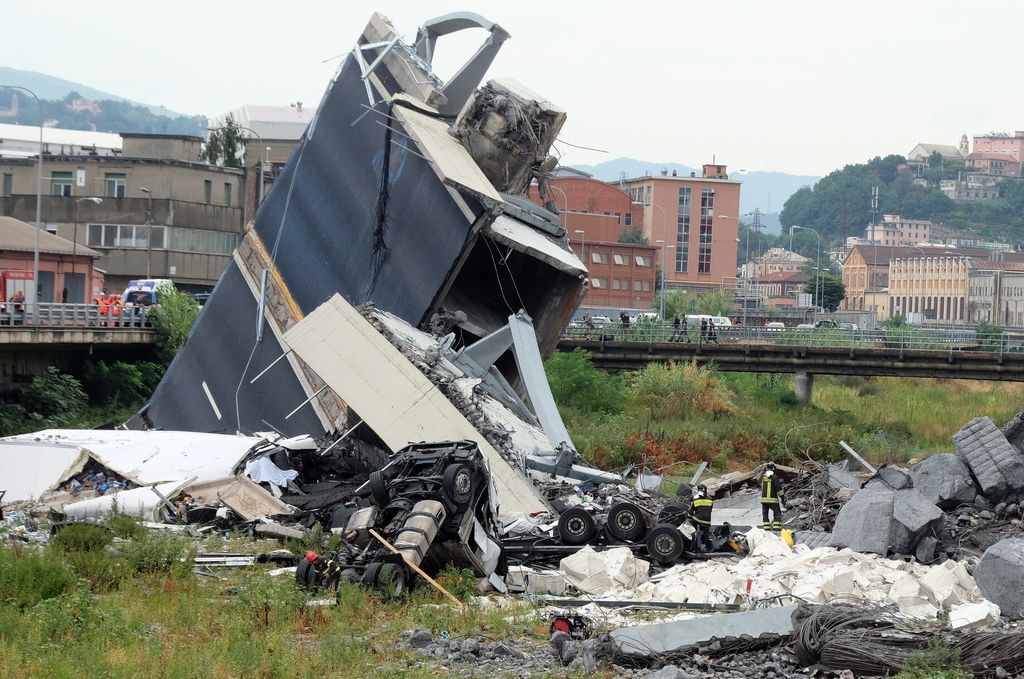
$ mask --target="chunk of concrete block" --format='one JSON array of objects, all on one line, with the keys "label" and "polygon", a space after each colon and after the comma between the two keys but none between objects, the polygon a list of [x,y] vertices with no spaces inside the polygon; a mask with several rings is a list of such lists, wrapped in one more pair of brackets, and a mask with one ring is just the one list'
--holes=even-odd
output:
[{"label": "chunk of concrete block", "polygon": [[1024,451],[1024,411],[1020,411],[1015,415],[1002,427],[1001,431],[1009,443],[1020,451]]},{"label": "chunk of concrete block", "polygon": [[989,417],[977,417],[965,424],[952,438],[958,456],[969,468],[975,477],[982,492],[989,501],[996,502],[1015,499],[1024,494],[1024,455],[1011,445],[1000,429],[996,427]]},{"label": "chunk of concrete block", "polygon": [[796,611],[797,605],[761,609],[646,625],[634,626],[613,630],[610,634],[612,646],[618,652],[648,656],[671,651],[717,638],[739,637],[745,635],[756,638],[764,634],[789,635],[793,630],[792,614]]},{"label": "chunk of concrete block", "polygon": [[1015,619],[1024,618],[1024,589],[1022,577],[1024,573],[1024,538],[1011,538],[1002,540],[988,548],[974,570],[974,578],[983,596],[998,606],[1003,615]]},{"label": "chunk of concrete block", "polygon": [[846,488],[854,490],[859,490],[861,486],[861,480],[848,470],[845,463],[832,463],[827,467],[829,485],[833,488]]},{"label": "chunk of concrete block", "polygon": [[915,552],[915,557],[918,562],[924,564],[930,564],[935,561],[938,547],[938,540],[933,536],[929,535],[922,538],[918,543]]},{"label": "chunk of concrete block", "polygon": [[910,470],[915,489],[930,501],[943,509],[953,509],[962,504],[973,504],[977,494],[977,489],[969,471],[960,458],[953,454],[936,454],[927,458]]},{"label": "chunk of concrete block", "polygon": [[890,531],[893,520],[895,491],[876,487],[863,489],[857,493],[843,506],[838,515],[833,529],[831,545],[838,547],[848,547],[856,551],[887,555],[890,543]]},{"label": "chunk of concrete block", "polygon": [[949,625],[951,629],[983,629],[994,623],[999,619],[1001,612],[999,607],[990,601],[985,600],[980,602],[959,604],[952,607],[949,613]]},{"label": "chunk of concrete block", "polygon": [[913,554],[920,540],[927,534],[932,532],[939,527],[943,516],[942,511],[918,492],[910,487],[896,492],[894,496],[892,523],[889,537],[891,550],[901,554]]},{"label": "chunk of concrete block", "polygon": [[889,465],[880,467],[873,478],[881,481],[895,490],[899,490],[907,488],[913,487],[913,481],[909,472],[901,468],[894,466]]}]

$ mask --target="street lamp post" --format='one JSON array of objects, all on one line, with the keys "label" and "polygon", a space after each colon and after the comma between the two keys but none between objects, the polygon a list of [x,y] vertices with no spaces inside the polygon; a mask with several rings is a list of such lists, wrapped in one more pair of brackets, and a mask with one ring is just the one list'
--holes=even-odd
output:
[{"label": "street lamp post", "polygon": [[140,191],[145,193],[147,197],[146,226],[147,248],[147,262],[146,279],[151,278],[151,264],[152,242],[152,223],[153,219],[152,204],[152,195],[150,189],[144,187],[140,187]]},{"label": "street lamp post", "polygon": [[792,241],[793,231],[797,229],[805,230],[813,232],[817,239],[816,261],[815,274],[815,280],[814,293],[816,298],[816,302],[814,316],[816,321],[817,309],[821,304],[821,293],[818,286],[821,284],[820,261],[820,252],[821,242],[820,235],[815,229],[808,227],[804,227],[796,225],[791,225],[790,231],[791,239],[791,249],[792,247]]},{"label": "street lamp post", "polygon": [[77,237],[79,222],[79,218],[78,207],[81,202],[86,201],[96,205],[103,203],[102,198],[96,197],[83,197],[75,199],[74,204],[74,224],[73,247],[72,272],[72,279],[76,274],[77,252]]},{"label": "street lamp post", "polygon": [[577,234],[581,235],[581,257],[585,266],[587,266],[587,262],[585,248],[586,236],[586,232],[583,230],[575,230],[573,234]]},{"label": "street lamp post", "polygon": [[32,296],[34,322],[38,324],[39,316],[35,306],[38,302],[39,286],[40,233],[42,229],[41,216],[41,200],[44,144],[43,138],[44,116],[41,100],[32,90],[21,86],[11,85],[0,85],[0,88],[21,90],[31,95],[36,101],[39,112],[39,151],[37,163],[36,215],[36,227],[33,264],[33,298]]}]

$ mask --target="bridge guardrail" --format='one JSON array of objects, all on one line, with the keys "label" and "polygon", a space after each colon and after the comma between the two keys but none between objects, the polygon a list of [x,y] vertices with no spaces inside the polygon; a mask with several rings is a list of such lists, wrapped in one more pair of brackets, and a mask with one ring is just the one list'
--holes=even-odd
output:
[{"label": "bridge guardrail", "polygon": [[31,327],[95,329],[102,328],[151,328],[150,307],[88,304],[34,303],[2,302],[0,306],[0,330]]},{"label": "bridge guardrail", "polygon": [[909,326],[887,329],[865,330],[848,330],[832,328],[771,328],[751,326],[717,326],[712,330],[705,331],[691,323],[677,330],[669,323],[640,322],[632,324],[626,329],[616,322],[592,327],[569,326],[562,336],[567,339],[644,343],[677,342],[701,344],[735,344],[770,345],[800,348],[878,348],[945,352],[978,351],[1001,355],[1008,352],[1024,352],[1024,333],[1007,332],[979,333],[973,328],[938,330]]}]

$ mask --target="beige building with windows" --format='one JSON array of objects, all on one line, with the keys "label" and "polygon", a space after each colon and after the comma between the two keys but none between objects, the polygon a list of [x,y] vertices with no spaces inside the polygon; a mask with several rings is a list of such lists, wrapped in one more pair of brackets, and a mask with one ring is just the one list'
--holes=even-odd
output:
[{"label": "beige building with windows", "polygon": [[930,241],[933,224],[928,220],[903,218],[899,215],[884,215],[882,221],[877,224],[869,224],[866,228],[866,239],[880,246],[905,246]]},{"label": "beige building with windows", "polygon": [[[219,278],[246,223],[256,208],[255,181],[246,181],[246,170],[208,165],[198,160],[202,139],[179,135],[122,134],[123,145],[119,152],[105,155],[55,153],[44,155],[42,217],[46,230],[95,250],[103,255],[95,266],[106,271],[106,281],[109,292],[121,288],[132,278],[169,278],[186,291],[209,291]],[[35,220],[36,184],[36,158],[0,157],[0,213],[33,224]]]},{"label": "beige building with windows", "polygon": [[1024,262],[987,262],[968,272],[968,305],[969,321],[973,323],[986,322],[1009,327],[1024,328]]}]

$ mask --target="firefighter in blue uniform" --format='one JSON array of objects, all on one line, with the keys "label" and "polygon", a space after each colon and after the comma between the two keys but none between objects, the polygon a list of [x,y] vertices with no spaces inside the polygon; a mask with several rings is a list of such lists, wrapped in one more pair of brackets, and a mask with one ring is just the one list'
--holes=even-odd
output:
[{"label": "firefighter in blue uniform", "polygon": [[710,530],[713,506],[713,500],[709,497],[706,486],[702,484],[698,486],[689,510],[689,517],[691,525],[695,528],[693,543],[695,551],[701,552],[705,551],[705,547]]},{"label": "firefighter in blue uniform", "polygon": [[781,501],[784,491],[783,485],[776,474],[776,468],[774,463],[768,462],[761,478],[761,498],[763,529],[779,532],[782,527]]}]

